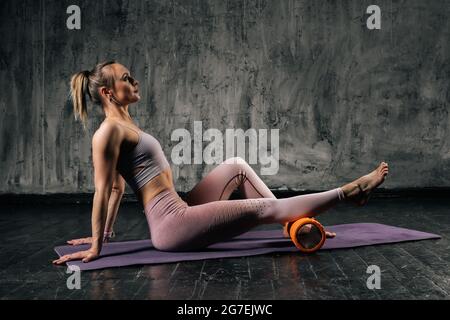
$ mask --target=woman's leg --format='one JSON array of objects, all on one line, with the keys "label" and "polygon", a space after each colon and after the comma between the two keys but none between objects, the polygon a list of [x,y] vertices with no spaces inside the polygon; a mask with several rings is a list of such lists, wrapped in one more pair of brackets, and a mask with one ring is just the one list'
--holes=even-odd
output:
[{"label": "woman's leg", "polygon": [[387,165],[383,163],[372,172],[342,187],[314,194],[302,195],[282,199],[270,198],[235,200],[224,200],[214,201],[198,205],[190,206],[178,196],[176,192],[169,190],[158,195],[144,208],[147,217],[154,246],[159,250],[180,251],[202,248],[214,243],[231,238],[248,231],[261,224],[283,223],[305,217],[312,217],[328,209],[346,198],[350,200],[359,199],[361,195],[368,196],[372,190],[383,182],[388,170]]},{"label": "woman's leg", "polygon": [[241,194],[245,199],[258,198],[276,198],[267,186],[245,160],[239,157],[233,157],[224,161],[208,173],[186,196],[185,200],[187,204],[191,206],[216,201],[229,199],[233,191],[238,187]]},{"label": "woman's leg", "polygon": [[[185,199],[186,203],[190,206],[202,204],[210,202],[229,199],[233,191],[238,188],[242,196],[247,199],[256,198],[271,198],[276,199],[276,197],[248,163],[243,159],[239,157],[233,157],[224,161],[207,174],[187,195]],[[327,237],[333,237],[337,234],[326,231]]]},{"label": "woman's leg", "polygon": [[336,204],[344,198],[341,188],[331,190],[314,194],[302,195],[283,199],[269,198],[234,200],[222,200],[205,203],[200,205],[190,206],[173,192],[161,195],[162,199],[156,199],[145,209],[150,228],[153,245],[158,249],[172,251],[182,251],[202,248],[214,243],[234,237],[248,231],[261,224],[283,223],[305,217],[311,217],[316,215]]}]

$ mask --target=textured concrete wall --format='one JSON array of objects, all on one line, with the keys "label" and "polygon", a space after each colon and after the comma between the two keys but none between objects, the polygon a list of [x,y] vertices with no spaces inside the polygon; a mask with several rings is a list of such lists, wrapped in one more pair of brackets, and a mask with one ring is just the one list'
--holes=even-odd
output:
[{"label": "textured concrete wall", "polygon": [[[79,123],[74,121],[71,107],[66,101],[70,76],[103,60],[113,58],[126,65],[141,83],[141,101],[130,108],[132,115],[143,129],[159,139],[169,160],[175,142],[170,141],[170,133],[179,127],[192,131],[194,120],[203,120],[203,129],[251,128],[280,129],[280,167],[277,175],[261,177],[272,188],[325,189],[334,187],[371,170],[381,160],[389,161],[391,174],[385,188],[450,186],[449,99],[450,68],[449,31],[450,2],[417,0],[281,1],[221,1],[184,0],[172,1],[98,1],[2,0],[0,6],[2,44],[0,48],[0,193],[90,192],[94,189],[90,139],[102,120],[102,109],[90,107],[89,133],[85,134]],[[214,166],[207,165],[175,165],[171,164],[178,191],[187,191]],[[366,8],[371,4],[380,5],[382,12],[382,29],[371,31],[366,28]],[[66,8],[72,4],[80,5],[82,12],[82,30],[68,30],[66,26]]]}]

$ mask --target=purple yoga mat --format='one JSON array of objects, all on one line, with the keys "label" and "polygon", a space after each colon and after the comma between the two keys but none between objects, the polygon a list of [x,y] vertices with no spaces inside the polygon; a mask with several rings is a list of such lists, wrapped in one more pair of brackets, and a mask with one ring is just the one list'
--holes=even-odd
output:
[{"label": "purple yoga mat", "polygon": [[[76,265],[82,270],[89,270],[134,265],[170,263],[184,261],[259,255],[276,252],[295,252],[301,254],[289,238],[284,237],[280,228],[275,230],[250,231],[229,240],[211,245],[203,250],[188,252],[165,252],[154,249],[150,239],[143,240],[107,243],[103,247],[100,257],[96,260],[86,263],[79,261],[71,261],[66,264],[69,266]],[[321,250],[345,248],[418,240],[442,238],[438,235],[375,223],[356,223],[354,224],[345,224],[325,227],[329,231],[338,233],[335,238],[327,239]],[[65,245],[54,248],[59,256],[88,249],[90,245],[81,245],[77,246]]]}]

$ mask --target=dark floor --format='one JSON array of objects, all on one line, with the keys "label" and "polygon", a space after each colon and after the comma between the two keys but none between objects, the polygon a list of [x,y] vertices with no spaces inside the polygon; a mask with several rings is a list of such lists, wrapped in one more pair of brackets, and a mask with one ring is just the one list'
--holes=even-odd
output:
[{"label": "dark floor", "polygon": [[[403,197],[399,198],[372,198],[367,206],[360,208],[342,204],[321,215],[319,219],[324,225],[360,222],[376,222],[441,234],[442,239],[319,252],[313,255],[294,253],[271,254],[251,257],[220,259],[155,265],[124,267],[81,273],[81,290],[69,290],[66,285],[67,278],[66,267],[52,266],[51,261],[57,257],[53,247],[75,237],[89,236],[90,230],[90,204],[70,205],[66,204],[54,205],[0,205],[0,239],[2,246],[0,257],[0,299],[448,299],[450,291],[450,216],[449,211],[450,199],[416,199]],[[145,218],[138,204],[126,202],[122,204],[116,226],[117,240],[126,240],[148,238],[148,231]],[[366,285],[368,264],[381,267],[381,290],[369,290]],[[278,225],[265,225],[256,229],[280,228]]]}]

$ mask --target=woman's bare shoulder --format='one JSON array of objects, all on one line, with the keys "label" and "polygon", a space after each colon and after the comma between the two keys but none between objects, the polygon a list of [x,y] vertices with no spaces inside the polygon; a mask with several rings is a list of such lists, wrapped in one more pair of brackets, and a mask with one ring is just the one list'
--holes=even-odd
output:
[{"label": "woman's bare shoulder", "polygon": [[99,127],[96,132],[106,127],[107,128],[115,127],[119,128],[120,127],[118,122],[116,120],[108,119],[104,119],[103,122],[101,122]]},{"label": "woman's bare shoulder", "polygon": [[111,145],[120,144],[121,140],[122,140],[123,136],[121,129],[119,125],[113,121],[109,120],[104,120],[94,134],[92,138],[92,142],[95,142],[102,145]]}]

